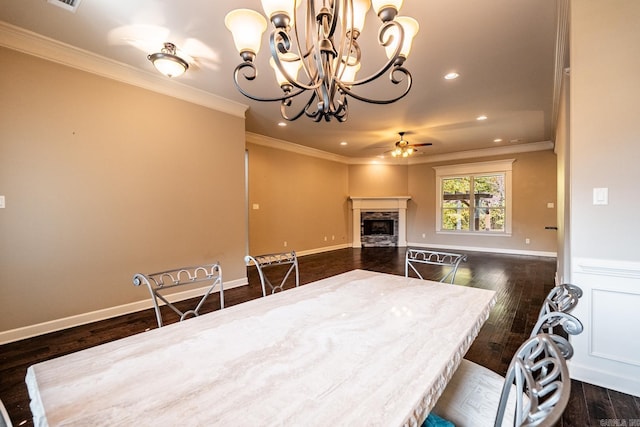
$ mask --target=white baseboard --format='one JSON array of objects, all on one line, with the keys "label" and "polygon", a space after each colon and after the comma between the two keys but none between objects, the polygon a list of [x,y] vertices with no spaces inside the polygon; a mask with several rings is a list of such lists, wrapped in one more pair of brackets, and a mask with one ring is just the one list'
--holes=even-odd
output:
[{"label": "white baseboard", "polygon": [[573,360],[568,360],[570,378],[583,382],[595,385],[635,396],[640,396],[640,379],[625,374],[618,375],[609,371],[603,371],[581,363],[577,363]]},{"label": "white baseboard", "polygon": [[[11,330],[0,332],[0,345],[28,338],[69,328],[128,314],[147,309],[152,308],[153,304],[150,297],[142,301],[138,301],[108,308],[80,314]],[[167,299],[172,302],[179,301],[203,295],[208,287],[199,288],[167,295]],[[248,285],[248,278],[243,278],[224,283],[224,289],[226,290]]]},{"label": "white baseboard", "polygon": [[339,244],[341,245],[337,245],[317,248],[309,250],[301,251],[296,251],[296,255],[298,256],[302,256],[315,254],[332,251],[351,247],[351,244]]},{"label": "white baseboard", "polygon": [[495,253],[519,255],[526,255],[557,258],[557,252],[522,250],[514,249],[478,247],[471,246],[449,245],[444,245],[424,243],[408,242],[407,247],[418,247],[440,249],[451,250]]}]

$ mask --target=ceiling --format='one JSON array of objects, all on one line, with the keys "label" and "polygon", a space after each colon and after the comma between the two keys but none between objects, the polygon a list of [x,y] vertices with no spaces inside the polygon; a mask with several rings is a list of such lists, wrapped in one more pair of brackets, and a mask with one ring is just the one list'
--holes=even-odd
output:
[{"label": "ceiling", "polygon": [[[406,0],[399,14],[413,17],[419,22],[420,28],[405,66],[413,76],[413,87],[406,97],[390,105],[374,105],[351,99],[347,122],[315,122],[303,116],[285,127],[277,126],[281,120],[279,103],[257,102],[244,97],[235,89],[232,78],[234,69],[241,59],[234,47],[232,36],[224,25],[224,17],[230,10],[243,7],[262,11],[259,0],[184,0],[180,1],[158,0],[81,0],[75,13],[53,5],[46,0],[1,0],[0,20],[13,25],[140,70],[150,77],[158,74],[145,56],[159,50],[167,40],[189,55],[190,69],[177,79],[179,83],[247,105],[246,131],[351,158],[374,158],[391,149],[402,130],[410,143],[433,143],[419,149],[418,156],[436,156],[482,149],[547,142],[553,139],[553,123],[557,10],[555,1],[525,0]],[[384,62],[383,48],[377,45],[378,18],[370,11],[360,41],[365,65],[357,77],[377,71]],[[254,93],[278,96],[280,92],[267,65],[268,43],[266,34],[257,60],[258,78],[253,82],[243,82],[243,86]],[[389,81],[384,77],[361,93],[376,97],[388,93]],[[451,70],[461,74],[457,80],[446,80],[442,77]],[[475,120],[480,115],[488,116],[485,121]],[[167,85],[177,84],[167,78]]]}]

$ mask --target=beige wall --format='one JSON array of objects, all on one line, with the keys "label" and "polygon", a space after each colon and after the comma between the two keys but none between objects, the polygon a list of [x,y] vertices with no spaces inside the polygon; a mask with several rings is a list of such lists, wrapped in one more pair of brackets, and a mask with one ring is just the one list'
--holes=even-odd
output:
[{"label": "beige wall", "polygon": [[[638,115],[640,56],[637,51],[640,38],[640,2],[636,0],[580,0],[571,3],[571,77],[570,104],[570,219],[571,281],[583,288],[584,294],[573,313],[585,325],[585,332],[571,339],[575,353],[570,363],[571,377],[640,397],[640,310],[640,250],[637,245],[640,238],[637,216],[640,206],[639,190],[640,126]],[[608,188],[608,204],[593,204],[593,188]]]},{"label": "beige wall", "polygon": [[[258,254],[295,250],[299,252],[312,251],[348,244],[350,238],[347,182],[348,167],[341,163],[317,158],[255,144],[247,144],[249,180],[249,253]],[[258,205],[260,209],[254,209],[254,205]]]},{"label": "beige wall", "polygon": [[[556,203],[556,158],[551,150],[541,151],[504,156],[433,164],[422,164],[409,166],[409,193],[412,197],[408,209],[408,241],[419,244],[503,249],[525,251],[556,252],[556,231],[544,230],[544,226],[556,226],[556,209],[547,208],[547,203]],[[461,236],[435,233],[436,198],[435,191],[436,187],[434,166],[471,163],[479,161],[499,160],[506,158],[514,158],[512,173],[512,237],[476,236]],[[530,244],[525,244],[525,238],[530,238]]]},{"label": "beige wall", "polygon": [[[544,226],[556,226],[556,209],[547,209],[547,203],[556,203],[556,158],[551,150],[536,152],[516,154],[507,157],[517,159],[513,164],[513,232],[511,237],[455,236],[450,234],[440,235],[435,233],[436,186],[434,166],[469,163],[481,161],[497,160],[505,157],[489,157],[478,159],[449,162],[416,164],[408,166],[365,165],[349,166],[349,187],[350,195],[365,196],[387,196],[410,195],[407,212],[407,241],[411,244],[464,247],[488,249],[493,248],[519,251],[556,252],[556,231],[544,230]],[[525,238],[530,238],[530,244],[525,244]]]},{"label": "beige wall", "polygon": [[0,193],[6,197],[6,208],[0,210],[0,332],[142,300],[149,299],[146,289],[133,287],[132,274],[219,260],[222,264],[225,282],[247,277],[243,260],[246,238],[244,187],[244,119],[236,117],[5,49],[0,47],[0,94]]},{"label": "beige wall", "polygon": [[[572,256],[640,261],[640,251],[637,243],[640,239],[640,227],[631,224],[637,223],[637,214],[640,210],[640,198],[638,194],[640,147],[639,105],[640,93],[639,73],[640,59],[638,48],[640,41],[640,2],[635,0],[617,0],[608,2],[588,0],[572,3],[571,86],[571,194]],[[609,188],[609,205],[593,205],[593,188]]]},{"label": "beige wall", "polygon": [[400,166],[394,165],[369,164],[365,165],[349,165],[349,195],[357,197],[404,196],[408,195],[408,168],[404,165]]}]

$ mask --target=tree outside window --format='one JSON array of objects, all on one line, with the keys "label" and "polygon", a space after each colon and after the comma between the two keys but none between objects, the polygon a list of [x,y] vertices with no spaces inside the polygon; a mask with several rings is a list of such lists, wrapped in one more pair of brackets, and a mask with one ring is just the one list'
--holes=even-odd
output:
[{"label": "tree outside window", "polygon": [[[439,223],[438,231],[449,232],[463,232],[501,234],[510,234],[510,228],[508,222],[509,213],[507,208],[508,204],[511,167],[511,161],[506,161],[503,166],[506,171],[489,171],[498,162],[473,165],[474,164],[446,167],[436,167],[439,183]],[[454,167],[456,172],[468,172],[462,174],[450,175],[445,173],[453,171]],[[473,171],[474,168],[487,170],[479,170]]]}]

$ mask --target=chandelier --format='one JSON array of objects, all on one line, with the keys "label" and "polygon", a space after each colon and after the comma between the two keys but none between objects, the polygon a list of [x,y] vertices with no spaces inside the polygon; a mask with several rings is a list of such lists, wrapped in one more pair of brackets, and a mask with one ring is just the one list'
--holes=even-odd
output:
[{"label": "chandelier", "polygon": [[[342,123],[348,118],[348,97],[374,104],[390,104],[400,99],[408,93],[412,85],[411,73],[403,66],[411,48],[411,43],[420,26],[413,18],[397,16],[403,0],[262,0],[263,11],[274,26],[269,36],[270,56],[269,61],[282,92],[278,97],[263,97],[252,94],[241,86],[240,80],[253,81],[258,73],[254,60],[259,51],[262,35],[268,25],[265,19],[259,12],[248,9],[232,10],[225,18],[225,25],[233,35],[235,45],[243,61],[234,69],[234,82],[238,90],[245,96],[256,101],[281,101],[281,114],[284,119],[292,121],[304,115],[316,121],[336,119]],[[358,40],[363,28],[367,12],[371,6],[382,22],[378,32],[378,44],[385,48],[387,60],[378,71],[364,78],[355,79],[361,65],[361,52]],[[391,83],[401,88],[400,93],[388,99],[372,99],[357,93],[356,88],[375,80],[387,73]],[[294,108],[293,99],[303,94],[307,96],[301,107]],[[304,20],[298,21],[297,9],[305,2]]]}]

